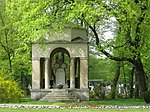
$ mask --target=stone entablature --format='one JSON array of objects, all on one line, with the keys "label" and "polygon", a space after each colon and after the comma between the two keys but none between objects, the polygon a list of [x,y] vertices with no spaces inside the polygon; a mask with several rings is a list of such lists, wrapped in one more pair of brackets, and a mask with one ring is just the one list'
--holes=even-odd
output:
[{"label": "stone entablature", "polygon": [[59,43],[59,47],[58,44],[52,43],[48,44],[45,44],[43,49],[43,47],[42,46],[41,48],[42,44],[36,45],[38,44],[33,44],[32,47],[32,58],[39,57],[49,57],[50,53],[55,49],[58,47],[64,48],[70,53],[70,57],[88,57],[88,48],[87,50],[88,46],[87,43],[80,43],[76,44],[72,43],[64,43],[66,44]]}]

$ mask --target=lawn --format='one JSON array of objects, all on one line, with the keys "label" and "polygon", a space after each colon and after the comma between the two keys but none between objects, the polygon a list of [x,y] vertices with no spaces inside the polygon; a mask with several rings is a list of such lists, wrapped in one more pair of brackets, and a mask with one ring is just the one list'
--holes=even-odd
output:
[{"label": "lawn", "polygon": [[29,98],[23,98],[19,104],[26,104],[31,105],[29,104],[38,105],[52,105],[56,106],[54,105],[61,106],[66,106],[70,105],[79,106],[92,105],[96,105],[94,106],[99,105],[97,106],[106,105],[111,105],[115,106],[113,105],[126,106],[150,106],[150,104],[146,104],[143,99],[113,99],[115,100],[109,99],[105,99],[95,100],[91,100],[87,102],[88,101],[76,102],[52,102],[36,101],[32,100]]},{"label": "lawn", "polygon": [[113,99],[115,100],[111,99],[103,99],[101,100],[96,101],[94,100],[89,101],[89,104],[104,105],[112,105],[127,106],[150,106],[150,104],[146,104],[143,99]]}]

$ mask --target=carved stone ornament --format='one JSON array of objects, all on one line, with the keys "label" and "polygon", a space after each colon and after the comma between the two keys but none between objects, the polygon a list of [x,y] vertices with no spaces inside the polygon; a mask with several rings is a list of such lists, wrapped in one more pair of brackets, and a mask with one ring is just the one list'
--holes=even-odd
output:
[{"label": "carved stone ornament", "polygon": [[67,66],[64,62],[61,66],[62,68],[66,68]]},{"label": "carved stone ornament", "polygon": [[55,68],[59,68],[59,64],[55,64]]}]

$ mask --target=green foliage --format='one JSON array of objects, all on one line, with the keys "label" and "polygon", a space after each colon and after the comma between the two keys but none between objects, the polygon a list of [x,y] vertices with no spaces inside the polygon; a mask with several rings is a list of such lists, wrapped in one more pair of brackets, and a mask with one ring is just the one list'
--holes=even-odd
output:
[{"label": "green foliage", "polygon": [[[149,31],[150,25],[150,0],[107,0],[107,2],[104,0],[95,0],[97,1],[89,0],[58,0],[60,1],[54,0],[40,0],[6,0],[6,5],[3,5],[5,10],[0,9],[0,15],[1,19],[0,24],[1,25],[0,32],[0,58],[1,64],[0,69],[7,74],[11,70],[14,77],[19,80],[18,78],[22,73],[25,75],[30,75],[31,67],[30,54],[31,50],[27,43],[32,42],[37,39],[45,35],[45,32],[49,31],[49,26],[56,30],[63,28],[66,26],[75,27],[84,27],[89,29],[89,33],[91,38],[97,46],[97,48],[111,59],[116,60],[130,61],[133,65],[137,59],[141,59],[143,63],[144,61],[144,67],[146,71],[146,74],[149,74],[149,60],[150,60],[148,52],[149,51],[150,35]],[[88,61],[92,64],[89,66],[90,70],[90,79],[96,78],[108,80],[108,75],[112,79],[111,75],[114,74],[112,68],[108,72],[109,61],[103,60],[105,61],[100,60],[96,61],[90,60]],[[104,33],[108,31],[108,30],[112,31],[115,37],[110,39],[105,39]],[[115,17],[115,21],[111,21],[111,17]],[[2,20],[6,20],[3,24]],[[116,27],[112,28],[111,25]],[[143,66],[139,66],[142,68]],[[108,64],[107,66],[104,65]],[[6,77],[9,78],[9,76]]]},{"label": "green foliage", "polygon": [[111,90],[111,98],[114,99],[116,98],[116,87],[113,87]]},{"label": "green foliage", "polygon": [[0,102],[19,102],[20,100],[23,95],[23,91],[20,89],[19,88],[16,82],[8,81],[10,80],[4,80],[0,75]]},{"label": "green foliage", "polygon": [[144,100],[146,103],[150,103],[150,91],[148,91],[144,92],[144,93],[143,97],[144,95]]},{"label": "green foliage", "polygon": [[100,98],[104,99],[105,97],[105,91],[103,83],[101,83],[97,84],[94,88],[94,90],[91,90],[90,93],[90,98],[94,98],[99,99]]},{"label": "green foliage", "polygon": [[114,62],[108,59],[102,59],[98,58],[95,56],[91,54],[89,56],[89,79],[102,79],[104,81],[108,81],[110,84],[111,79],[112,80],[114,72],[114,68],[113,64]]},{"label": "green foliage", "polygon": [[90,91],[89,94],[89,98],[95,98],[96,96],[96,95],[95,91]]},{"label": "green foliage", "polygon": [[[0,3],[0,43],[0,61],[1,65],[0,66],[0,70],[1,74],[6,74],[8,75],[3,75],[6,79],[13,80],[20,82],[20,86],[24,86],[22,85],[25,84],[30,84],[28,83],[22,82],[21,78],[22,76],[27,77],[31,76],[31,46],[27,40],[28,35],[26,35],[19,33],[19,29],[17,24],[18,24],[21,18],[16,12],[12,13],[17,9],[15,7],[11,7],[11,8],[15,9],[10,13],[9,14],[10,8],[10,2],[9,0],[2,0]],[[11,4],[11,5],[15,5],[13,4]],[[24,87],[20,87],[22,88]],[[26,87],[25,89],[27,89]]]}]

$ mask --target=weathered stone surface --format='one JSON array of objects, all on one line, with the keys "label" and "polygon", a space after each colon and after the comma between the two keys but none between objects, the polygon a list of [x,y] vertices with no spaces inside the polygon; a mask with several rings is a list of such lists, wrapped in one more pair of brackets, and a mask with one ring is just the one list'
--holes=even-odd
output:
[{"label": "weathered stone surface", "polygon": [[52,42],[59,40],[71,41],[75,38],[79,37],[83,39],[85,42],[87,39],[87,34],[86,29],[83,29],[79,28],[81,29],[73,28],[67,28],[63,29],[61,32],[57,32],[50,29],[50,33],[48,35],[47,33],[47,38],[46,39]]},{"label": "weathered stone surface", "polygon": [[[38,57],[37,59],[33,59],[32,62],[32,89],[40,89],[40,60]],[[36,86],[33,86],[34,85]]]},{"label": "weathered stone surface", "polygon": [[57,42],[59,43],[53,43],[45,44],[45,48],[43,49],[41,44],[37,45],[38,44],[33,44],[32,47],[32,56],[33,58],[40,57],[49,57],[51,52],[55,49],[59,47],[61,48],[65,48],[70,54],[70,57],[88,57],[88,51],[87,47],[88,49],[87,43],[75,43],[69,42],[65,43],[61,43]]},{"label": "weathered stone surface", "polygon": [[52,92],[46,95],[41,99],[39,100],[42,101],[57,102],[66,102],[75,101],[76,100],[75,96],[71,93],[67,92],[69,91],[65,89],[54,89],[56,90],[52,90]]},{"label": "weathered stone surface", "polygon": [[[46,37],[42,38],[43,42],[38,41],[38,40],[33,43],[32,46],[32,84],[31,95],[31,99],[38,100],[39,100],[45,96],[45,97],[53,91],[54,90],[50,90],[50,87],[55,88],[53,85],[57,85],[58,83],[62,83],[65,88],[69,87],[71,88],[68,88],[73,90],[73,95],[82,100],[89,100],[88,81],[88,50],[87,33],[85,29],[78,29],[66,28],[61,32],[50,32],[50,36],[48,33]],[[56,70],[54,66],[54,64],[58,64],[56,60],[54,59],[54,55],[57,53],[62,53],[67,54],[69,58],[70,58],[68,64],[69,62],[70,70],[69,68],[65,69],[64,70],[59,66]],[[70,79],[69,81],[70,85],[68,86],[67,84],[66,75],[67,72],[69,73]],[[75,70],[80,70],[75,75]],[[51,79],[53,81],[51,85],[50,83]],[[77,66],[77,58],[78,60],[78,69]],[[79,80],[75,80],[76,77]],[[54,60],[56,61],[54,63],[53,59]],[[57,71],[57,70],[61,70],[62,71]],[[68,71],[64,71],[66,70],[68,69]],[[76,58],[76,63],[75,61]],[[66,84],[67,86],[65,87]]]}]

